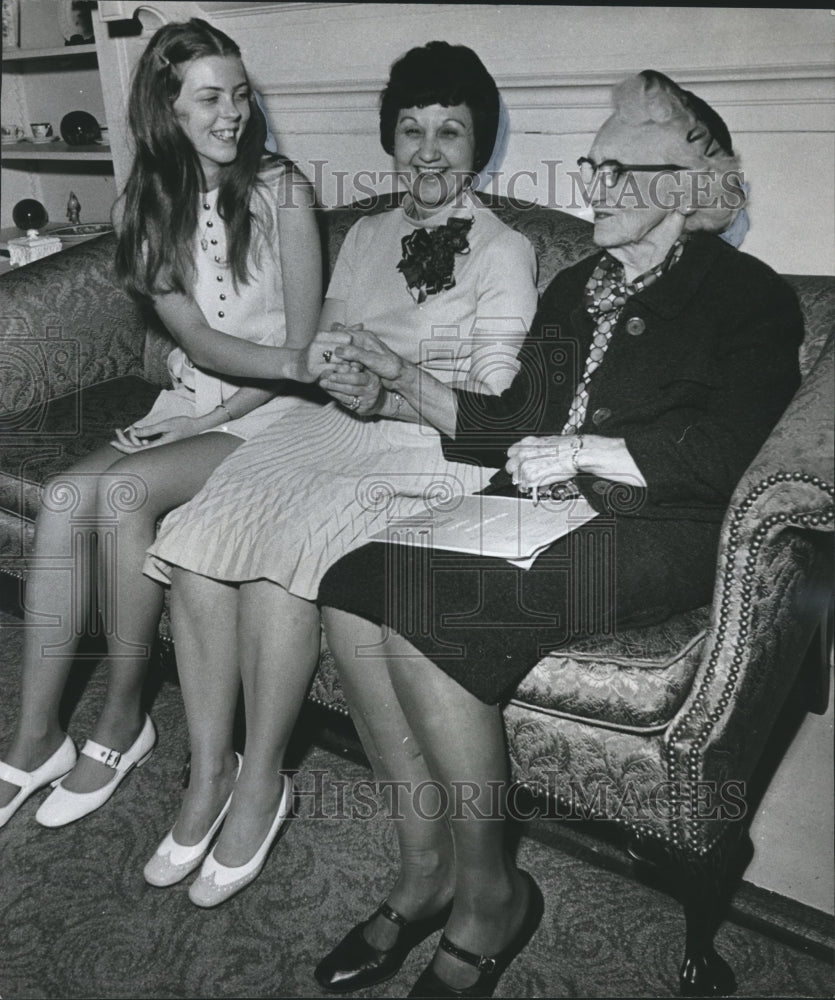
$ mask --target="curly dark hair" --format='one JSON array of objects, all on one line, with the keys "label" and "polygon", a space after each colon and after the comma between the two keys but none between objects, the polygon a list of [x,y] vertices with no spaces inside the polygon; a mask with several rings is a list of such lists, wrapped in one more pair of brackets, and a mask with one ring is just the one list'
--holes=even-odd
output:
[{"label": "curly dark hair", "polygon": [[473,116],[475,142],[474,171],[479,172],[489,161],[495,143],[499,118],[499,93],[493,78],[474,51],[464,45],[452,45],[443,41],[431,41],[424,46],[411,49],[391,66],[389,81],[381,95],[379,119],[381,144],[389,155],[393,154],[395,129],[399,112],[404,108],[425,107],[436,104],[446,107],[465,104]]}]

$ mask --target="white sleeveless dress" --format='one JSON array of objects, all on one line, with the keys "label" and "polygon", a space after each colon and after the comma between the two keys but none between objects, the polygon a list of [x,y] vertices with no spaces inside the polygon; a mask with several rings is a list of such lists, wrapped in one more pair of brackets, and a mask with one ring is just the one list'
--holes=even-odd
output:
[{"label": "white sleeveless dress", "polygon": [[[192,294],[210,325],[228,335],[269,346],[282,346],[286,338],[283,283],[280,265],[277,214],[279,199],[277,188],[286,168],[278,164],[260,174],[263,185],[254,191],[249,205],[261,224],[253,234],[252,244],[259,264],[250,268],[250,281],[234,289],[230,268],[227,264],[227,238],[225,225],[216,210],[218,189],[201,194],[198,207],[198,227],[193,247],[196,274]],[[243,383],[230,383],[195,366],[180,347],[170,351],[167,364],[173,388],[161,391],[144,421],[154,422],[177,416],[197,417],[207,414],[234,395]],[[292,393],[292,383],[288,382],[290,393],[277,396],[239,418],[212,428],[212,432],[227,432],[246,440],[273,423],[278,417],[299,405],[311,409],[313,404],[302,401]]]},{"label": "white sleeveless dress", "polygon": [[[493,471],[445,460],[436,429],[393,419],[358,417],[335,402],[316,410],[290,413],[240,447],[218,467],[201,491],[189,502],[167,516],[146,562],[145,573],[165,581],[173,565],[228,583],[268,579],[300,597],[315,600],[321,575],[345,553],[363,544],[369,534],[384,527],[390,518],[417,514],[436,499],[475,492],[485,484]],[[401,239],[420,225],[401,209],[361,220],[348,232],[326,297],[344,301],[347,324],[363,323],[396,351],[444,382],[478,380],[495,393],[508,386],[518,367],[517,354],[536,308],[535,257],[531,244],[474,199],[464,206],[431,218],[427,225],[446,223],[450,214],[474,218],[469,234],[470,253],[455,257],[455,286],[417,303],[397,267],[402,255]]]}]

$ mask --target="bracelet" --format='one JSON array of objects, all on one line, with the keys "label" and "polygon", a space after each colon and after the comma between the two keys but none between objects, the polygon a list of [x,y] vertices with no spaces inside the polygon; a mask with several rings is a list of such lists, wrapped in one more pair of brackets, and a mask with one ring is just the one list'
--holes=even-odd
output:
[{"label": "bracelet", "polygon": [[571,448],[570,459],[575,472],[579,473],[583,471],[578,463],[578,456],[584,445],[583,435],[573,435],[570,439],[570,446]]},{"label": "bracelet", "polygon": [[235,419],[232,415],[229,409],[225,403],[223,401],[214,408],[216,409],[221,409],[225,412],[228,422]]},{"label": "bracelet", "polygon": [[395,419],[399,416],[401,406],[403,402],[403,397],[396,391],[392,393],[395,400],[395,407],[393,415],[392,413],[392,418]]}]

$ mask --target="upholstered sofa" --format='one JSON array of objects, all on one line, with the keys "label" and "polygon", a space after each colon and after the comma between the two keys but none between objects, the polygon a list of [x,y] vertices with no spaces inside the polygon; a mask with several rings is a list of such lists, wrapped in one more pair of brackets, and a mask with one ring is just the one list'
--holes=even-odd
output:
[{"label": "upholstered sofa", "polygon": [[[740,482],[725,520],[713,604],[675,617],[660,625],[587,640],[547,655],[523,682],[504,712],[513,773],[522,789],[556,816],[607,817],[621,830],[632,855],[664,866],[686,907],[687,938],[681,974],[682,992],[696,996],[733,992],[733,974],[713,949],[713,936],[729,887],[750,859],[747,790],[782,705],[803,664],[828,643],[825,622],[830,605],[833,510],[833,278],[789,276],[803,307],[807,331],[801,354],[804,382],[786,414]],[[0,568],[8,580],[25,577],[42,482],[143,413],[166,378],[167,335],[113,283],[114,238],[103,237],[0,277]],[[591,226],[562,212],[496,200],[493,209],[531,239],[538,253],[540,290],[562,268],[592,251]],[[347,713],[330,653],[324,648],[309,700],[343,716]],[[357,209],[322,213],[325,260],[332,262]],[[171,647],[165,619],[161,635]]]}]

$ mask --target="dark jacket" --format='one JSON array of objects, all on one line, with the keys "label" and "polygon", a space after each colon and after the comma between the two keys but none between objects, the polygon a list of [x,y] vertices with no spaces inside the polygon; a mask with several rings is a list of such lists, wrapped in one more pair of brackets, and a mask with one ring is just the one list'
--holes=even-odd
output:
[{"label": "dark jacket", "polygon": [[[590,476],[579,476],[580,489],[597,509],[650,518],[722,520],[733,490],[799,386],[798,349],[803,337],[803,322],[795,294],[782,278],[760,261],[707,234],[693,234],[680,260],[665,276],[627,300],[602,363],[590,379],[588,411],[581,432],[623,439],[647,483],[647,488],[625,487]],[[525,436],[560,434],[588,353],[594,325],[582,302],[585,284],[601,256],[597,254],[560,273],[545,292],[520,356],[522,367],[511,385],[499,396],[489,397],[458,389],[458,421],[455,439],[442,439],[446,458],[502,468],[508,447]]]}]

